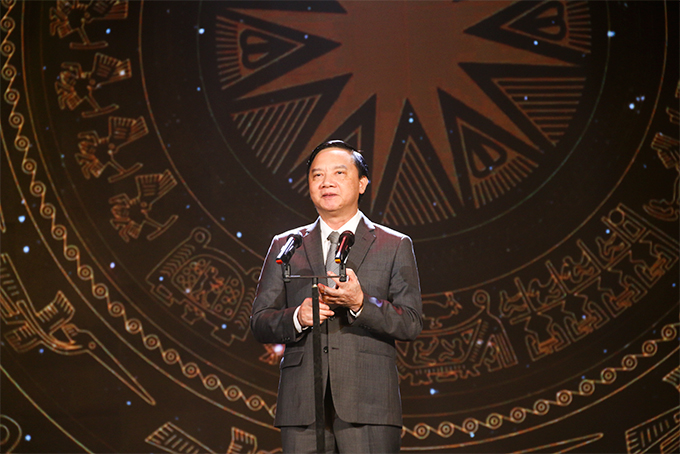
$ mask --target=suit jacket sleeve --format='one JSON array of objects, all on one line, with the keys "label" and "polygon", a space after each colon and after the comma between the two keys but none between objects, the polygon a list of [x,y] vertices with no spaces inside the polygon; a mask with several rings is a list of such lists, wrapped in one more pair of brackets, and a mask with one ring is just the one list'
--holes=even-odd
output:
[{"label": "suit jacket sleeve", "polygon": [[389,285],[386,298],[371,292],[371,274],[359,278],[364,294],[364,304],[360,315],[352,322],[377,335],[403,341],[409,341],[414,339],[420,334],[423,325],[422,318],[422,303],[418,272],[411,239],[407,236],[401,236],[391,261],[385,260],[382,265],[389,268]]},{"label": "suit jacket sleeve", "polygon": [[268,343],[288,343],[297,341],[302,335],[295,330],[293,319],[294,313],[297,306],[287,307],[286,286],[284,285],[281,267],[275,261],[277,253],[285,242],[285,238],[279,236],[273,239],[263,265],[252,310],[251,321],[251,329],[255,337],[259,342]]}]

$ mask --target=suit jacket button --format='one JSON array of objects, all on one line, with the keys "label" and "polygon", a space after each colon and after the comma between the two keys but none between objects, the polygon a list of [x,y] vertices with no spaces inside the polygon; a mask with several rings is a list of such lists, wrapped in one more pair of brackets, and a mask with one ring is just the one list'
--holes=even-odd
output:
[{"label": "suit jacket button", "polygon": [[326,353],[328,353],[328,348],[327,346],[323,348],[323,352]]},{"label": "suit jacket button", "polygon": [[335,320],[335,316],[334,315],[330,317],[329,318],[330,322],[331,321]]}]

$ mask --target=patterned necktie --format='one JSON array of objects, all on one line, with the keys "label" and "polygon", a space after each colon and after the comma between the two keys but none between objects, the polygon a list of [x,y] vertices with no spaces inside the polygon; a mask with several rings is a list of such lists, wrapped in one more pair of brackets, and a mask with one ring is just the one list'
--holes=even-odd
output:
[{"label": "patterned necktie", "polygon": [[[339,237],[339,233],[336,231],[332,231],[328,237],[331,244],[327,256],[326,263],[326,267],[327,271],[331,271],[334,275],[338,275],[340,271],[340,267],[338,263],[335,262],[335,256],[338,244]],[[335,283],[330,277],[327,281],[327,285],[332,288],[335,288]]]}]

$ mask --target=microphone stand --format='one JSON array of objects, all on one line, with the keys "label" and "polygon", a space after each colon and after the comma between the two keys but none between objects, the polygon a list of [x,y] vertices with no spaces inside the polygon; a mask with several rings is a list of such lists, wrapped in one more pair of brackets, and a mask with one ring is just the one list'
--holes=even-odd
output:
[{"label": "microphone stand", "polygon": [[311,291],[313,316],[312,336],[313,348],[314,376],[315,414],[316,426],[315,425],[317,453],[325,453],[325,418],[322,375],[322,365],[321,342],[319,300],[318,283],[319,279],[339,278],[342,283],[347,280],[345,263],[340,263],[340,275],[291,275],[291,268],[289,263],[282,265],[283,280],[287,283],[294,279],[312,279]]}]

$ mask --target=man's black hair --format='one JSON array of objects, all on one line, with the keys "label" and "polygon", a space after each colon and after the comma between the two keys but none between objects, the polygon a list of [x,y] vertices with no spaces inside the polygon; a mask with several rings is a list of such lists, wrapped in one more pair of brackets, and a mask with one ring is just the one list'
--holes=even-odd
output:
[{"label": "man's black hair", "polygon": [[369,168],[361,152],[345,142],[341,140],[332,140],[321,143],[313,150],[307,162],[307,172],[309,173],[312,164],[316,156],[322,151],[329,148],[339,148],[351,152],[352,155],[359,174],[359,178],[366,177],[370,182]]},{"label": "man's black hair", "polygon": [[[369,168],[361,152],[345,142],[341,140],[329,140],[318,145],[312,152],[307,162],[307,173],[308,177],[313,162],[316,156],[322,151],[329,148],[337,148],[345,150],[351,153],[360,178],[360,179],[365,176],[369,181],[370,184]],[[364,194],[359,194],[359,203],[363,195]]]}]

